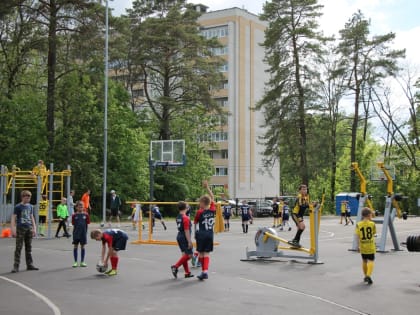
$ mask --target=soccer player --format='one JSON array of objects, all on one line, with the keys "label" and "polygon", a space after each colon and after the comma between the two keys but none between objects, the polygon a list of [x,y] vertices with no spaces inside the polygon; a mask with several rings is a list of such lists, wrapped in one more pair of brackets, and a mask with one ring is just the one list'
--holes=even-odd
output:
[{"label": "soccer player", "polygon": [[214,233],[213,229],[215,221],[216,211],[214,200],[214,196],[206,180],[203,183],[204,189],[205,187],[209,195],[204,195],[200,197],[199,202],[199,209],[196,214],[194,221],[195,229],[195,236],[197,244],[197,250],[199,253],[199,260],[202,266],[202,273],[196,277],[200,280],[208,279],[208,271],[210,259],[210,254],[213,250],[213,243]]},{"label": "soccer player", "polygon": [[224,223],[224,229],[225,231],[229,231],[230,229],[230,218],[232,213],[232,209],[231,205],[228,204],[223,206],[223,217],[225,222]]},{"label": "soccer player", "polygon": [[61,227],[63,228],[64,232],[63,236],[68,238],[70,235],[67,230],[66,223],[69,215],[67,207],[67,200],[66,198],[62,198],[62,202],[57,206],[57,218],[60,219],[59,225],[58,225],[55,237],[59,239],[59,233],[61,229]]},{"label": "soccer player", "polygon": [[248,224],[249,222],[252,218],[250,207],[247,201],[243,201],[242,206],[239,208],[241,209],[242,225],[243,232],[244,234],[248,233]]},{"label": "soccer player", "polygon": [[164,228],[165,231],[167,228],[164,221],[163,222],[163,217],[160,211],[158,206],[156,205],[155,204],[152,208],[153,220],[153,228],[154,226],[155,219],[158,219],[160,221]]},{"label": "soccer player", "polygon": [[45,236],[45,229],[46,219],[48,215],[48,204],[47,195],[42,195],[42,199],[39,204],[38,219],[39,217],[38,230],[38,234],[41,236]]},{"label": "soccer player", "polygon": [[32,252],[32,239],[36,234],[36,226],[34,216],[34,211],[33,207],[30,203],[31,196],[31,192],[27,190],[23,190],[21,193],[21,203],[15,206],[11,219],[11,226],[12,236],[16,238],[16,246],[14,256],[14,264],[11,272],[15,273],[19,272],[19,268],[21,252],[24,242],[25,246],[25,254],[27,270],[38,270],[38,268],[33,265]]},{"label": "soccer player", "polygon": [[296,225],[297,229],[296,235],[295,235],[294,239],[288,242],[291,246],[299,248],[301,247],[300,243],[300,239],[302,234],[305,229],[304,216],[305,212],[310,206],[308,191],[307,187],[304,183],[299,186],[299,192],[296,200],[295,205],[292,211],[292,218]]},{"label": "soccer player", "polygon": [[[101,260],[106,269],[108,266],[108,261],[112,262],[111,263],[111,269],[104,273],[109,276],[113,276],[117,275],[117,270],[119,258],[118,255],[118,251],[126,249],[127,239],[128,241],[128,235],[124,231],[117,229],[108,229],[102,232],[100,229],[96,229],[91,232],[91,238],[98,241],[102,241],[102,245]],[[108,246],[108,251],[106,251],[106,246]]]},{"label": "soccer player", "polygon": [[282,224],[280,228],[280,230],[283,230],[286,226],[287,224],[288,228],[288,231],[291,231],[291,226],[289,222],[289,215],[290,209],[288,205],[288,201],[287,200],[283,202],[282,219]]},{"label": "soccer player", "polygon": [[373,271],[376,249],[375,239],[374,239],[376,232],[376,226],[372,220],[372,212],[369,208],[365,207],[362,211],[362,220],[356,224],[356,229],[355,233],[359,240],[359,248],[362,258],[362,265],[364,276],[364,282],[370,285],[373,283],[371,276]]},{"label": "soccer player", "polygon": [[[88,213],[84,212],[84,205],[82,201],[78,201],[76,204],[76,212],[72,215],[72,219],[71,219],[73,227],[73,240],[72,244],[74,245],[73,252],[74,262],[72,266],[74,268],[79,267],[77,266],[83,267],[87,267],[87,264],[85,262],[85,246],[87,242],[87,234],[88,224],[90,224],[90,218]],[[81,248],[81,258],[80,265],[78,265],[78,249],[79,243]]]},{"label": "soccer player", "polygon": [[179,213],[176,219],[177,229],[178,227],[177,241],[180,249],[182,253],[181,257],[176,264],[171,266],[171,270],[174,277],[177,278],[178,268],[182,265],[184,269],[185,274],[185,278],[189,278],[193,277],[189,269],[188,262],[193,256],[193,247],[191,239],[191,229],[192,225],[190,220],[186,213],[188,209],[188,206],[186,202],[180,201],[178,204]]}]

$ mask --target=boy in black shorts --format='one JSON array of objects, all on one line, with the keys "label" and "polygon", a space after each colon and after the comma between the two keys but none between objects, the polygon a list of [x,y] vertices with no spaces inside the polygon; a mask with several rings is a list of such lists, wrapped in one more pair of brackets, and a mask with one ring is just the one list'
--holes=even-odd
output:
[{"label": "boy in black shorts", "polygon": [[186,213],[188,209],[188,206],[186,202],[180,201],[178,205],[179,214],[176,219],[177,227],[178,228],[177,241],[180,249],[182,253],[181,257],[176,264],[171,266],[171,270],[174,277],[177,278],[178,268],[182,265],[184,269],[185,273],[185,278],[189,278],[193,277],[189,269],[188,262],[192,257],[193,253],[193,247],[191,239],[191,229],[192,225],[190,220]]},{"label": "boy in black shorts", "polygon": [[[76,212],[72,215],[73,235],[73,243],[74,247],[73,250],[74,262],[72,266],[74,268],[79,267],[77,266],[84,267],[88,267],[84,260],[85,258],[85,246],[87,242],[87,234],[88,224],[90,224],[90,218],[88,213],[84,211],[84,206],[83,202],[79,201],[76,204]],[[81,248],[81,261],[79,266],[78,264],[78,249],[79,243]]]},{"label": "boy in black shorts", "polygon": [[212,192],[209,187],[207,181],[203,181],[203,187],[207,190],[208,194],[201,197],[199,201],[199,205],[200,209],[197,211],[194,221],[195,229],[195,236],[197,244],[197,250],[199,253],[199,260],[202,266],[202,273],[196,277],[200,280],[208,279],[208,271],[210,259],[210,254],[213,250],[213,241],[214,235],[213,228],[215,221],[216,209],[214,201],[214,197]]},{"label": "boy in black shorts", "polygon": [[307,186],[302,183],[299,187],[299,193],[296,199],[295,205],[292,211],[292,218],[296,225],[297,229],[296,235],[294,239],[288,242],[291,246],[299,248],[301,247],[300,243],[300,239],[303,232],[305,230],[304,215],[306,211],[310,206]]},{"label": "boy in black shorts", "polygon": [[[118,256],[118,251],[126,249],[127,239],[128,241],[128,235],[124,231],[117,229],[110,229],[103,231],[96,229],[91,232],[91,238],[98,241],[102,241],[102,247],[101,258],[103,265],[107,268],[109,259],[111,263],[111,269],[104,273],[110,276],[117,275],[117,269],[119,257]],[[108,245],[108,251],[105,257],[106,249],[106,245]]]},{"label": "boy in black shorts", "polygon": [[223,217],[225,222],[224,223],[224,229],[225,231],[229,231],[230,229],[230,219],[232,211],[232,206],[228,204],[223,206]]}]

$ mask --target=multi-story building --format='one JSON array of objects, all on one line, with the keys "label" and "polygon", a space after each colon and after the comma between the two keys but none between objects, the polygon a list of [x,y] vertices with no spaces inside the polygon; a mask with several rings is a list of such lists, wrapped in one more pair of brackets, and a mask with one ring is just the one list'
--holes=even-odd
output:
[{"label": "multi-story building", "polygon": [[266,170],[263,165],[263,147],[260,143],[259,138],[264,132],[264,119],[261,113],[252,109],[263,95],[265,83],[268,79],[264,62],[264,49],[260,45],[264,40],[264,31],[267,25],[256,16],[243,9],[236,8],[207,12],[207,7],[199,4],[196,9],[204,13],[199,19],[202,35],[209,38],[214,37],[218,38],[223,47],[215,50],[215,54],[227,60],[221,69],[226,78],[222,88],[218,87],[215,96],[216,100],[228,110],[229,114],[227,124],[221,127],[219,131],[213,132],[206,138],[217,144],[208,150],[214,162],[214,175],[211,179],[211,185],[224,187],[231,198],[259,198],[275,196],[279,194],[279,166],[275,165],[270,171]]}]

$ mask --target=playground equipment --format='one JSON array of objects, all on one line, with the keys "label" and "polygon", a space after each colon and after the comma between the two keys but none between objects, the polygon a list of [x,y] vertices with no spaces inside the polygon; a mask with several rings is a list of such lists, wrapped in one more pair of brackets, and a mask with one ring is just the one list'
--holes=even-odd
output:
[{"label": "playground equipment", "polygon": [[[393,250],[397,251],[401,250],[398,241],[394,225],[394,220],[396,216],[401,217],[401,210],[398,203],[401,199],[401,195],[393,193],[393,181],[395,177],[395,171],[392,175],[389,169],[385,166],[383,162],[378,162],[377,166],[381,173],[373,172],[371,178],[372,181],[387,181],[387,192],[383,219],[375,218],[372,220],[378,224],[382,224],[381,236],[377,244],[377,252],[386,252],[386,243],[388,232],[388,228],[394,246]],[[365,202],[367,202],[369,208],[373,210],[373,207],[368,198],[366,192],[366,182],[359,168],[357,163],[352,163],[353,168],[359,176],[362,195],[360,197],[357,217],[356,222],[361,221],[361,214],[362,210],[365,206]],[[357,237],[354,235],[351,251],[357,251],[359,246]]]},{"label": "playground equipment", "polygon": [[[258,229],[255,238],[256,251],[250,251],[246,247],[246,259],[242,259],[242,261],[248,261],[263,260],[269,258],[276,258],[299,259],[308,260],[308,264],[320,264],[324,263],[319,260],[319,234],[320,220],[324,203],[325,194],[323,194],[321,203],[318,203],[314,208],[312,204],[309,211],[310,225],[310,248],[296,247],[290,246],[287,240],[279,237],[275,229],[264,227]],[[285,251],[291,251],[297,254],[285,254]],[[251,257],[256,257],[256,259],[252,259]]]},{"label": "playground equipment", "polygon": [[405,245],[406,245],[408,251],[411,252],[420,252],[420,235],[414,236],[416,235],[410,235],[412,236],[408,236],[405,243],[402,244]]},{"label": "playground equipment", "polygon": [[[10,171],[5,165],[1,165],[0,182],[0,222],[3,227],[9,220],[15,205],[16,195],[16,189],[22,190],[26,189],[32,191],[36,190],[36,195],[35,217],[37,226],[39,222],[38,212],[42,195],[47,195],[49,201],[47,221],[48,227],[48,232],[47,237],[51,239],[51,224],[53,216],[52,209],[53,202],[60,202],[62,198],[70,194],[71,169],[69,165],[66,170],[54,172],[54,164],[50,164],[50,170],[45,169],[36,174],[32,171],[22,170],[14,165]],[[8,204],[8,197],[10,193],[10,201]],[[66,187],[66,195],[63,189]]]},{"label": "playground equipment", "polygon": [[[142,235],[143,229],[142,225],[143,225],[141,220],[138,221],[138,239],[130,243],[133,244],[137,244],[160,245],[178,245],[177,241],[169,240],[157,240],[153,239],[153,217],[152,212],[153,211],[149,210],[148,217],[148,239],[143,239]],[[223,232],[224,226],[221,207],[221,203],[216,203],[216,218],[214,228],[215,233]],[[127,204],[155,205],[177,205],[179,202],[146,202],[132,201],[128,201]],[[190,205],[198,205],[198,202],[191,202]],[[216,242],[213,244],[217,245],[220,244]]]}]

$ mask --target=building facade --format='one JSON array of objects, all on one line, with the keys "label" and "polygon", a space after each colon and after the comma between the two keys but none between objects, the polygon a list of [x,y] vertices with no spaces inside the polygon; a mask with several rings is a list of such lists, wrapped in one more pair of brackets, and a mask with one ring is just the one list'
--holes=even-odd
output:
[{"label": "building facade", "polygon": [[[259,142],[259,137],[263,135],[264,127],[263,115],[259,112],[252,109],[263,95],[265,83],[268,79],[264,62],[264,49],[260,45],[264,40],[264,31],[266,26],[257,16],[239,8],[232,8],[228,9],[204,13],[199,19],[202,35],[208,38],[215,37],[219,39],[223,47],[213,52],[226,60],[220,71],[224,73],[226,79],[221,90],[219,88],[215,94],[216,101],[223,105],[229,113],[227,124],[209,136],[209,140],[217,144],[208,151],[214,161],[214,175],[211,179],[211,185],[223,187],[231,198],[246,199],[272,197],[279,194],[279,167],[277,163],[271,170],[264,169],[262,152],[264,148]],[[200,5],[196,9],[203,12],[208,8]]]}]

